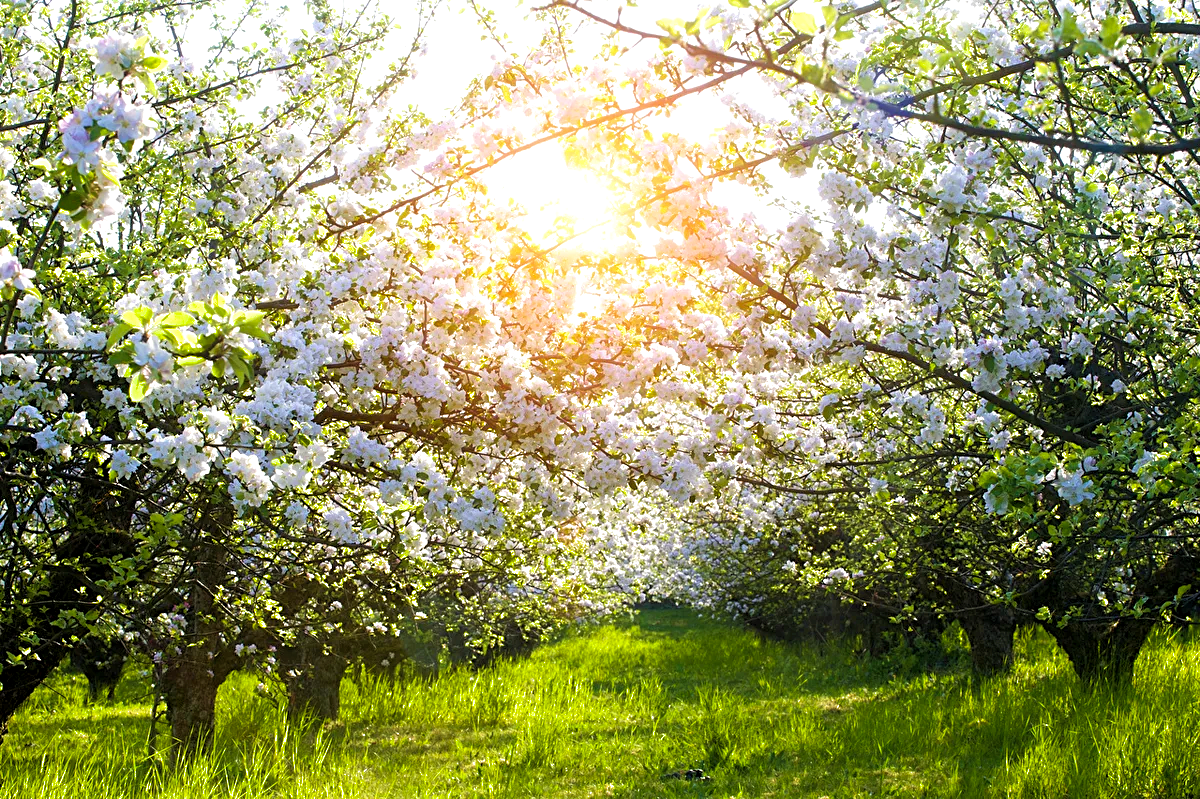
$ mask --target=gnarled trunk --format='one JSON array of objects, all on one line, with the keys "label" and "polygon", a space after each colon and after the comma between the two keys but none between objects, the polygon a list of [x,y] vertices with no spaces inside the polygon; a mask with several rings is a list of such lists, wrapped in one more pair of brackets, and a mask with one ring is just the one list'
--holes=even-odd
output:
[{"label": "gnarled trunk", "polygon": [[[65,647],[59,645],[42,648],[37,659],[28,658],[17,665],[6,665],[0,673],[0,743],[7,732],[8,722],[21,706],[44,680],[53,672],[66,653]],[[6,646],[0,646],[0,653],[17,651]]]},{"label": "gnarled trunk", "polygon": [[1066,653],[1078,677],[1085,685],[1092,687],[1103,684],[1122,688],[1131,684],[1137,658],[1155,623],[1145,619],[1124,618],[1114,622],[1072,622],[1061,628],[1051,623],[1042,623],[1044,627]]},{"label": "gnarled trunk", "polygon": [[1013,644],[1016,627],[1016,616],[1011,608],[997,605],[987,605],[960,611],[955,615],[968,639],[973,673],[981,677],[988,677],[1006,673],[1011,669],[1013,661]]},{"label": "gnarled trunk", "polygon": [[[113,576],[111,558],[126,556],[134,546],[128,532],[131,518],[131,500],[115,486],[98,477],[83,481],[70,512],[68,526],[71,532],[67,539],[55,548],[46,565],[50,577],[33,595],[17,596],[0,611],[0,741],[10,719],[33,692],[54,670],[68,652],[72,636],[84,631],[71,624],[64,626],[60,617],[65,612],[87,612],[96,608],[94,585]],[[21,661],[12,665],[7,658],[21,654]],[[30,641],[36,642],[31,653],[25,653]]]},{"label": "gnarled trunk", "polygon": [[215,733],[215,711],[217,692],[227,673],[221,675],[209,668],[209,663],[192,658],[174,660],[165,671],[163,677],[163,692],[167,701],[169,725],[173,746],[173,761],[178,762],[197,753],[210,751]]},{"label": "gnarled trunk", "polygon": [[115,688],[119,682],[128,653],[124,642],[119,639],[107,639],[93,635],[87,635],[71,649],[70,656],[71,664],[88,679],[90,701],[94,703],[99,701],[102,691],[106,691],[108,701],[112,701],[115,696]]},{"label": "gnarled trunk", "polygon": [[289,664],[291,668],[284,672],[295,671],[295,676],[285,677],[288,693],[288,716],[296,721],[309,720],[336,721],[340,710],[340,685],[346,670],[346,659],[334,652],[327,652],[321,644],[314,640],[306,640],[293,649]]},{"label": "gnarled trunk", "polygon": [[[1181,549],[1172,553],[1159,568],[1143,574],[1138,581],[1134,593],[1143,597],[1145,610],[1156,611],[1141,618],[1126,617],[1092,620],[1072,621],[1061,627],[1051,622],[1043,622],[1043,626],[1065,652],[1080,680],[1089,687],[1104,684],[1121,687],[1131,684],[1137,657],[1157,622],[1159,611],[1167,611],[1174,619],[1177,612],[1175,599],[1185,587],[1196,583],[1200,570],[1200,558],[1189,549]],[[1069,600],[1078,601],[1078,597],[1070,595]]]},{"label": "gnarled trunk", "polygon": [[219,687],[236,668],[240,660],[228,647],[222,635],[225,630],[215,599],[217,588],[226,577],[226,553],[216,541],[217,534],[232,524],[232,508],[225,497],[215,499],[205,513],[201,529],[214,533],[211,539],[198,545],[193,552],[192,575],[187,606],[187,636],[183,645],[168,652],[164,658],[163,691],[167,703],[173,750],[172,758],[176,763],[197,753],[210,751],[215,733],[216,700]]},{"label": "gnarled trunk", "polygon": [[953,616],[959,623],[968,639],[973,673],[980,677],[989,677],[1005,673],[1011,669],[1013,662],[1013,647],[1016,628],[1016,613],[1012,608],[994,603],[978,588],[953,577],[943,575],[936,583],[950,603]]}]

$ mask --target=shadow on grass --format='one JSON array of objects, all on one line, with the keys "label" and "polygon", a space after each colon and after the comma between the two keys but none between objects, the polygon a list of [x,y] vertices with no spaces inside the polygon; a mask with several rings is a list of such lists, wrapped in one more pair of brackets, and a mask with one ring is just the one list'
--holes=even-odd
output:
[{"label": "shadow on grass", "polygon": [[883,788],[896,795],[964,795],[963,790],[984,795],[1003,782],[1010,762],[1024,760],[1038,744],[1036,728],[1067,726],[1075,712],[1077,687],[1063,660],[1043,636],[1026,634],[1019,643],[1024,664],[1010,677],[980,682],[972,679],[962,659],[952,668],[925,669],[921,658],[908,653],[899,658],[870,661],[852,654],[848,646],[783,645],[678,609],[646,611],[624,631],[628,644],[623,648],[593,638],[585,641],[608,651],[579,654],[576,667],[590,661],[595,692],[625,694],[650,681],[661,686],[663,706],[671,708],[669,732],[687,743],[671,753],[677,766],[711,768],[716,784],[745,791],[806,790],[852,795],[879,794]]},{"label": "shadow on grass", "polygon": [[[609,653],[587,653],[587,659],[603,666],[593,677],[594,688],[603,691],[620,692],[651,678],[660,681],[670,700],[693,700],[697,684],[717,685],[747,699],[770,695],[786,698],[876,691],[894,682],[898,675],[923,676],[929,665],[918,656],[873,660],[853,654],[850,646],[837,641],[828,645],[792,645],[769,640],[743,628],[700,617],[687,609],[643,610],[634,622],[618,627],[633,645],[613,648]],[[946,669],[944,659],[936,669],[949,675],[961,675],[962,667]],[[577,665],[583,665],[584,657],[577,657]]]},{"label": "shadow on grass", "polygon": [[[311,741],[288,726],[281,709],[254,693],[256,676],[235,674],[219,698],[218,754],[175,781],[198,786],[167,796],[408,797],[542,797],[825,796],[1103,797],[1190,796],[1200,777],[1189,756],[1200,747],[1200,707],[1200,648],[1159,637],[1144,655],[1133,693],[1082,693],[1062,656],[1043,632],[1026,631],[1018,641],[1018,666],[1008,677],[975,683],[963,667],[928,671],[912,652],[883,662],[857,657],[848,646],[789,646],[679,609],[655,609],[624,626],[593,628],[538,649],[529,659],[499,662],[483,672],[449,671],[434,681],[344,684],[342,721]],[[83,707],[80,681],[67,676],[51,685],[57,691],[23,714],[0,755],[0,773],[39,768],[38,756],[59,770],[78,762],[70,753],[95,749],[95,775],[130,767],[144,756],[147,704]],[[711,782],[669,777],[699,768]],[[30,755],[14,754],[10,742],[29,742]],[[132,783],[109,796],[142,796]],[[100,795],[63,789],[56,797]]]},{"label": "shadow on grass", "polygon": [[14,760],[38,761],[45,757],[90,757],[93,750],[115,750],[123,752],[139,748],[145,749],[150,713],[149,706],[139,705],[99,703],[92,705],[64,705],[50,712],[39,711],[35,712],[24,711],[10,722],[10,730],[4,741],[4,754]]}]

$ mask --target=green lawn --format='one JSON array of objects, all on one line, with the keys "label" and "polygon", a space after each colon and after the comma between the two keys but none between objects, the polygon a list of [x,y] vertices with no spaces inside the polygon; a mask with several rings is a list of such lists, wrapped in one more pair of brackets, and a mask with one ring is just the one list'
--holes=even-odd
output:
[{"label": "green lawn", "polygon": [[[113,705],[84,706],[85,684],[80,676],[61,674],[35,695],[0,748],[0,795],[7,797],[298,797],[726,797],[1007,796],[1020,797],[1200,797],[1200,644],[1161,634],[1143,655],[1132,693],[1089,695],[1079,689],[1067,664],[1043,634],[1022,634],[1018,667],[1011,677],[973,686],[959,657],[943,658],[934,672],[916,655],[868,662],[843,649],[789,648],[681,611],[645,611],[634,624],[595,628],[540,649],[530,658],[478,672],[456,671],[434,682],[343,684],[343,722],[312,736],[290,730],[272,699],[254,695],[255,677],[240,674],[222,690],[216,753],[179,772],[165,774],[144,762],[149,714],[144,679],[128,674]],[[703,769],[708,782],[664,777],[688,769]]]}]

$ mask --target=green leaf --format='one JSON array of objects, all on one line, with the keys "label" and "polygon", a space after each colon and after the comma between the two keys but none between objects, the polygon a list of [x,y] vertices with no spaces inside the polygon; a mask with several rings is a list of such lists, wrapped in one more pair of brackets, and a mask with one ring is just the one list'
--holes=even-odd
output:
[{"label": "green leaf", "polygon": [[42,157],[36,159],[29,164],[31,168],[47,173],[53,171],[53,166],[48,158]]},{"label": "green leaf", "polygon": [[1115,46],[1117,39],[1121,36],[1122,25],[1119,19],[1114,16],[1107,16],[1101,24],[1100,33],[1100,39],[1106,50],[1110,50]]},{"label": "green leaf", "polygon": [[728,0],[731,6],[737,8],[748,8],[751,4],[750,0]]},{"label": "green leaf", "polygon": [[685,22],[680,18],[662,18],[656,21],[656,25],[671,36],[678,37],[681,35]]},{"label": "green leaf", "polygon": [[147,307],[143,306],[136,309],[124,312],[119,318],[122,323],[129,325],[131,329],[137,330],[144,329],[153,318],[153,311]]},{"label": "green leaf", "polygon": [[232,323],[240,328],[260,326],[266,315],[264,311],[250,310],[239,310],[232,317]]},{"label": "green leaf", "polygon": [[139,371],[131,378],[129,393],[131,401],[135,402],[140,402],[147,394],[149,390],[149,382],[143,372]]},{"label": "green leaf", "polygon": [[793,27],[798,31],[802,33],[811,35],[816,33],[818,28],[815,17],[811,14],[804,12],[793,12],[790,17],[790,21]]},{"label": "green leaf", "polygon": [[81,208],[84,198],[84,193],[79,190],[73,190],[62,195],[59,202],[59,209],[67,213],[73,213]]},{"label": "green leaf", "polygon": [[171,348],[177,350],[181,347],[183,343],[177,329],[173,328],[165,328],[160,330],[156,331],[156,335]]},{"label": "green leaf", "polygon": [[265,341],[271,341],[271,337],[263,330],[262,326],[266,316],[265,312],[259,311],[239,311],[234,315],[233,322],[242,332],[255,338]]},{"label": "green leaf", "polygon": [[838,11],[831,5],[822,8],[822,13],[826,26],[833,26],[838,17]]},{"label": "green leaf", "polygon": [[132,346],[127,343],[120,348],[112,352],[107,360],[108,364],[112,366],[124,366],[132,364],[134,360]]},{"label": "green leaf", "polygon": [[151,55],[143,59],[142,63],[142,67],[146,70],[151,72],[156,71],[164,67],[167,62],[165,58],[155,55]]},{"label": "green leaf", "polygon": [[172,335],[173,339],[177,342],[177,346],[182,354],[194,353],[198,351],[199,337],[192,330],[174,328],[169,331]]},{"label": "green leaf", "polygon": [[815,86],[820,86],[825,82],[826,74],[824,70],[820,65],[812,64],[804,64],[800,70],[802,79]]},{"label": "green leaf", "polygon": [[165,328],[184,327],[195,323],[196,319],[190,314],[184,312],[176,311],[164,315],[158,319],[158,325]]},{"label": "green leaf", "polygon": [[1134,112],[1131,116],[1134,131],[1137,136],[1145,136],[1149,131],[1153,122],[1153,118],[1149,110],[1142,108]]},{"label": "green leaf", "polygon": [[110,350],[130,332],[135,328],[121,321],[111,330],[107,338],[105,349]]},{"label": "green leaf", "polygon": [[1057,38],[1064,43],[1074,42],[1083,38],[1082,32],[1078,26],[1075,15],[1071,12],[1063,16],[1062,21],[1057,32]]},{"label": "green leaf", "polygon": [[114,184],[120,184],[119,176],[114,172],[109,164],[105,162],[101,162],[99,169],[100,174],[109,181]]},{"label": "green leaf", "polygon": [[238,379],[239,387],[244,387],[250,384],[253,380],[253,370],[241,354],[235,352],[230,354],[227,359],[230,368]]}]

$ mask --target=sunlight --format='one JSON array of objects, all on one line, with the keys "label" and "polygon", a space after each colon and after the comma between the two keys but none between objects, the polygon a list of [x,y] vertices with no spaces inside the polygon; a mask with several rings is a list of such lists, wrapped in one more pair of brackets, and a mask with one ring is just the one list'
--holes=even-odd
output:
[{"label": "sunlight", "polygon": [[727,104],[713,94],[702,94],[683,98],[674,104],[649,117],[645,121],[646,127],[659,136],[670,134],[676,135],[693,142],[701,143],[716,136],[719,130],[732,122],[734,118]]},{"label": "sunlight", "polygon": [[[573,259],[584,255],[597,256],[611,253],[618,244],[619,235],[614,225],[616,197],[594,174],[568,163],[562,150],[556,143],[548,143],[522,153],[492,168],[482,177],[492,202],[513,207],[518,212],[513,222],[528,233],[537,245],[554,251],[558,258]],[[579,321],[596,316],[602,309],[605,300],[593,284],[594,272],[590,266],[572,267],[573,274],[563,287],[573,293],[573,317]]]},{"label": "sunlight", "polygon": [[518,206],[520,211],[518,224],[544,246],[553,246],[566,239],[562,246],[573,252],[604,253],[611,245],[614,196],[599,179],[585,170],[568,164],[560,147],[550,143],[519,154],[487,171],[482,177],[492,200],[498,204]]}]

